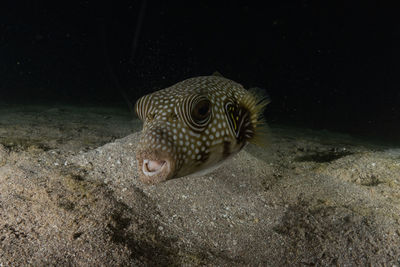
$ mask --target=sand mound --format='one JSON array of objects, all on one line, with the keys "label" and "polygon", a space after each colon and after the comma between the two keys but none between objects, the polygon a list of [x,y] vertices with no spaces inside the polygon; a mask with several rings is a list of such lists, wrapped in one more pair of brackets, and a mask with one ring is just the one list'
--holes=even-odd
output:
[{"label": "sand mound", "polygon": [[400,156],[391,150],[366,147],[332,134],[317,138],[319,133],[273,128],[272,142],[267,152],[250,145],[218,169],[206,176],[184,177],[154,186],[145,186],[138,181],[134,154],[139,135],[135,133],[93,149],[84,145],[81,151],[67,148],[79,146],[44,146],[37,143],[16,146],[0,145],[0,265],[78,265],[82,266],[113,265],[200,265],[261,265],[272,266],[289,264],[348,265],[398,265],[400,261]]}]

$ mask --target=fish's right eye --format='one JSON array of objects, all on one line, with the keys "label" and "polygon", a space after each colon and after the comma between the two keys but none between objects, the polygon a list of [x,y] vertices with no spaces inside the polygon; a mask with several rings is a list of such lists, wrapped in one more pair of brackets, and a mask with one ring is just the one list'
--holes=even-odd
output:
[{"label": "fish's right eye", "polygon": [[135,104],[135,108],[134,109],[136,114],[141,121],[145,121],[146,120],[148,116],[148,112],[150,108],[151,102],[151,96],[149,95],[145,95],[137,100]]}]

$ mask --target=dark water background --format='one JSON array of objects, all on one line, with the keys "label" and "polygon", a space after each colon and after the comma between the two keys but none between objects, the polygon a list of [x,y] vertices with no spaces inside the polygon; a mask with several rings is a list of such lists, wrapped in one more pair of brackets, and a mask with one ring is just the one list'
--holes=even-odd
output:
[{"label": "dark water background", "polygon": [[2,1],[0,10],[0,103],[58,103],[112,105],[127,106],[122,95],[124,91],[132,102],[142,95],[173,84],[186,78],[210,74],[216,70],[247,87],[258,86],[267,89],[273,101],[266,112],[269,123],[287,124],[316,129],[326,129],[389,142],[400,142],[400,19],[395,6],[379,4],[375,1],[276,1],[274,5],[268,1],[213,1],[126,1]]}]

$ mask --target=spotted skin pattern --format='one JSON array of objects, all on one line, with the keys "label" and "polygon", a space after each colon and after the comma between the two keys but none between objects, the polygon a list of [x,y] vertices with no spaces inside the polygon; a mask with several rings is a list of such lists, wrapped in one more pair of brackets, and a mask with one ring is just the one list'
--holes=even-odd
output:
[{"label": "spotted skin pattern", "polygon": [[135,110],[138,116],[143,122],[142,136],[138,146],[136,156],[138,163],[140,180],[147,184],[155,184],[167,180],[180,177],[199,172],[209,170],[242,149],[245,144],[256,136],[256,128],[263,124],[259,117],[267,102],[262,102],[236,82],[219,76],[202,76],[185,80],[165,89],[141,97],[135,104]]}]

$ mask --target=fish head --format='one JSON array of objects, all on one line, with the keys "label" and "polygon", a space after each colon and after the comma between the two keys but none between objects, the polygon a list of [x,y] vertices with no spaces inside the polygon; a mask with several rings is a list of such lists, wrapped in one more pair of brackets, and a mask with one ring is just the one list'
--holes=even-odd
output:
[{"label": "fish head", "polygon": [[135,104],[135,110],[138,116],[143,122],[142,134],[136,152],[140,180],[147,184],[156,184],[167,180],[201,172],[205,173],[229,157],[242,149],[247,142],[255,136],[255,116],[247,106],[256,105],[256,101],[252,98],[247,101],[243,101],[248,92],[239,84],[223,77],[211,76],[202,76],[185,80],[170,87],[141,97]]}]

